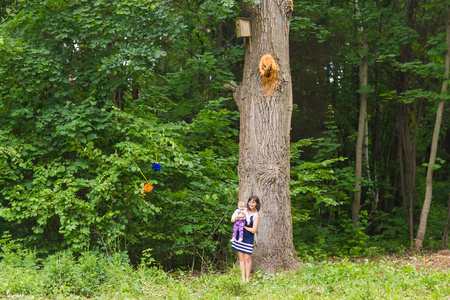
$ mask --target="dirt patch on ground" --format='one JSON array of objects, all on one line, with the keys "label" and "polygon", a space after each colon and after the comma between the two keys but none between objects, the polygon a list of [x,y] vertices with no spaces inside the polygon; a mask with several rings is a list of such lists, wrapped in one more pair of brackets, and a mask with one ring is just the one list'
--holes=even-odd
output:
[{"label": "dirt patch on ground", "polygon": [[[388,255],[375,258],[368,260],[372,261],[379,262],[383,261],[388,264],[396,266],[407,265],[414,265],[416,269],[429,270],[436,270],[447,271],[450,267],[450,250],[441,250],[436,252],[423,252],[419,254],[407,253],[392,255]],[[367,258],[359,258],[352,261],[360,263],[364,263]]]}]

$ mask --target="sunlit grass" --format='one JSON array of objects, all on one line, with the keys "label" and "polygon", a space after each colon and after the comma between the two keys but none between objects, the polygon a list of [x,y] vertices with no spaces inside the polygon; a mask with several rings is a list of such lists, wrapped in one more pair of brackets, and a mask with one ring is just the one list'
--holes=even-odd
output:
[{"label": "sunlit grass", "polygon": [[16,259],[13,266],[4,259],[0,264],[0,298],[23,299],[436,299],[450,299],[449,275],[447,271],[432,271],[418,270],[412,265],[393,266],[385,262],[372,262],[356,263],[347,261],[335,262],[316,262],[304,263],[295,271],[281,271],[275,274],[265,274],[259,270],[253,274],[250,283],[241,283],[239,269],[231,269],[224,273],[192,275],[182,271],[167,273],[155,267],[141,266],[137,268],[131,268],[125,256],[119,255],[108,257],[93,253],[84,254],[82,259],[75,260],[71,255],[59,253],[38,264],[32,264],[32,259],[28,259],[26,265],[20,265]]}]

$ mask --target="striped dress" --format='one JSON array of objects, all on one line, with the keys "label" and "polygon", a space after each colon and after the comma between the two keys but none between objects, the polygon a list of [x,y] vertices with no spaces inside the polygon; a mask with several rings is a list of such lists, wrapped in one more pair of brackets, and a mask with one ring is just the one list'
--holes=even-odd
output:
[{"label": "striped dress", "polygon": [[[241,242],[237,241],[237,240],[233,242],[231,246],[234,250],[248,254],[252,254],[252,252],[254,244],[254,234],[244,229],[243,234],[243,241]],[[246,227],[252,228],[253,226],[254,217],[259,214],[257,213],[256,213],[250,216],[250,225],[246,225]]]}]

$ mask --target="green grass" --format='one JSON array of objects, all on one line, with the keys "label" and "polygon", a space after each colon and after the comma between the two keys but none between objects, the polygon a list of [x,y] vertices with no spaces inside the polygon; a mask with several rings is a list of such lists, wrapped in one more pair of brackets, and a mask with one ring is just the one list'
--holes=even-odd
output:
[{"label": "green grass", "polygon": [[350,262],[323,262],[305,263],[296,271],[281,271],[276,274],[264,274],[259,271],[254,274],[250,283],[241,283],[239,269],[230,269],[227,273],[192,276],[185,272],[167,273],[157,268],[143,265],[136,269],[131,267],[126,256],[122,254],[107,256],[93,252],[87,252],[76,260],[70,252],[62,252],[51,256],[44,260],[37,260],[31,252],[17,252],[13,256],[11,252],[0,263],[0,299],[256,299],[441,299],[450,299],[449,273],[444,271],[428,271],[416,270],[413,265],[393,266],[383,262],[377,263],[367,261],[361,264]]}]

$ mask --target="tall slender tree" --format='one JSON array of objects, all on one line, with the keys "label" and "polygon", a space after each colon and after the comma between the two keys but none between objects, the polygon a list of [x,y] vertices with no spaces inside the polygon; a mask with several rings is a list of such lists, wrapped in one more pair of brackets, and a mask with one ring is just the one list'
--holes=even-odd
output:
[{"label": "tall slender tree", "polygon": [[427,220],[432,198],[433,178],[433,172],[436,161],[437,149],[444,105],[447,95],[450,66],[450,5],[447,5],[447,14],[446,37],[447,48],[445,58],[445,68],[440,100],[438,106],[436,114],[435,123],[431,147],[430,156],[428,164],[426,179],[426,190],[424,202],[421,213],[418,231],[415,239],[414,250],[419,251],[422,247],[427,224]]},{"label": "tall slender tree", "polygon": [[[356,0],[355,3],[356,17],[361,24],[358,27],[358,32],[362,33],[361,45],[362,51],[361,62],[359,71],[360,93],[361,91],[360,102],[360,107],[357,142],[356,148],[355,169],[355,192],[352,207],[352,220],[355,227],[359,227],[359,214],[361,206],[361,181],[363,165],[363,150],[367,148],[367,143],[364,148],[364,145],[368,141],[365,138],[367,130],[367,92],[365,91],[368,81],[368,56],[367,58],[368,44],[367,35],[364,31],[364,27],[362,21],[361,14],[358,1]],[[367,161],[367,154],[365,158]]]},{"label": "tall slender tree", "polygon": [[[416,139],[420,123],[414,120],[420,120],[422,109],[422,104],[419,99],[418,105],[405,101],[401,101],[397,106],[397,115],[396,124],[398,135],[398,145],[399,160],[402,160],[400,164],[403,168],[400,171],[403,201],[407,215],[406,217],[408,222],[410,242],[413,242],[414,218],[414,201],[416,197],[416,170],[417,148],[417,143]],[[396,86],[397,96],[401,96],[408,91],[412,75],[410,71],[396,71]],[[405,23],[407,28],[414,30],[415,24],[415,17],[418,4],[418,0],[409,0],[406,9],[406,16]],[[412,40],[399,47],[401,52],[398,61],[407,64],[414,60],[413,46]]]}]

